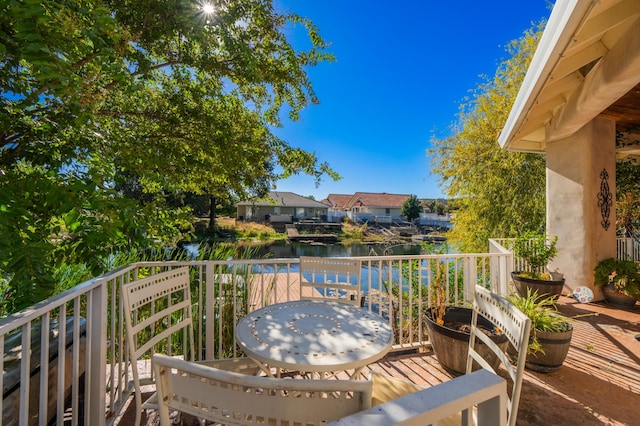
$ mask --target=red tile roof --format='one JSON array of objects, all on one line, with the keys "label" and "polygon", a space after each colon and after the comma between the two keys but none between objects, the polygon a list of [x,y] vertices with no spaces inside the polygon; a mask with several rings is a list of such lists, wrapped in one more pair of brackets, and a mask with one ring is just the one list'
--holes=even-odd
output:
[{"label": "red tile roof", "polygon": [[332,208],[339,209],[343,209],[347,208],[347,204],[352,197],[352,195],[344,194],[329,194],[323,202],[327,204]]},{"label": "red tile roof", "polygon": [[352,197],[348,204],[348,207],[355,206],[377,207],[394,208],[401,208],[403,204],[411,195],[405,194],[398,194],[376,193],[356,192]]}]

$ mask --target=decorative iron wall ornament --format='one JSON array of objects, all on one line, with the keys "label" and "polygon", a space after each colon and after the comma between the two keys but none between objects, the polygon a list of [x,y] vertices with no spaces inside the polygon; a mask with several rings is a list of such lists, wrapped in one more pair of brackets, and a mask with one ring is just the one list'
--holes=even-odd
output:
[{"label": "decorative iron wall ornament", "polygon": [[609,175],[605,168],[600,174],[601,182],[600,187],[600,191],[597,195],[598,199],[598,205],[601,210],[602,219],[601,223],[602,227],[607,231],[610,226],[610,221],[609,219],[613,202],[612,199],[613,196],[611,192],[609,187],[608,180]]}]

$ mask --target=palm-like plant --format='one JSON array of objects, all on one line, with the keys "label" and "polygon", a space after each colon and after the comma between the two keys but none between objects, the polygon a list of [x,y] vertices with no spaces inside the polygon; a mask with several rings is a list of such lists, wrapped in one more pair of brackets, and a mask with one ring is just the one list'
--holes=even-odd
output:
[{"label": "palm-like plant", "polygon": [[540,343],[537,338],[537,331],[548,332],[562,332],[571,330],[571,324],[567,319],[558,315],[555,296],[550,296],[540,295],[535,291],[528,289],[526,296],[522,296],[516,293],[513,293],[507,297],[510,302],[531,319],[531,337],[528,349],[528,353],[544,352]]}]

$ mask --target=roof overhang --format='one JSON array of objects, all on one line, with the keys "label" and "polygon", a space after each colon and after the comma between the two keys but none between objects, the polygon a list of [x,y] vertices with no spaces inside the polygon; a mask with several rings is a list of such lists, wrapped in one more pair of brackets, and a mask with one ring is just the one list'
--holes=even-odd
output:
[{"label": "roof overhang", "polygon": [[[599,115],[615,119],[617,133],[624,135],[622,139],[627,141],[640,140],[640,0],[557,0],[506,123],[498,138],[500,146],[508,150],[527,152],[544,152],[547,143],[568,137]],[[630,143],[618,147],[618,157],[640,156],[640,145]]]}]

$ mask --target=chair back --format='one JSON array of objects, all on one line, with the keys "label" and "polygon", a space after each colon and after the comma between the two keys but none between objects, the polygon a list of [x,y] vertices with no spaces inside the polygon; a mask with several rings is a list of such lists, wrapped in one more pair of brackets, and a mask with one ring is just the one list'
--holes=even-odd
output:
[{"label": "chair back", "polygon": [[[474,295],[473,312],[466,369],[467,373],[471,373],[474,359],[482,368],[497,373],[476,349],[476,339],[482,341],[500,360],[501,365],[506,371],[513,384],[511,392],[508,398],[508,425],[515,425],[524,371],[531,324],[530,319],[505,298],[480,286],[476,286]],[[513,364],[510,356],[486,335],[478,325],[479,315],[492,322],[508,339],[517,356],[515,364]]]},{"label": "chair back", "polygon": [[125,321],[127,345],[132,371],[134,389],[137,408],[135,424],[140,424],[142,410],[146,408],[156,408],[155,395],[143,403],[141,393],[141,385],[153,383],[153,374],[148,372],[142,379],[139,370],[139,361],[145,359],[149,360],[154,353],[159,352],[169,355],[177,354],[193,360],[195,356],[191,310],[189,267],[181,267],[127,283],[121,286],[121,300]]},{"label": "chair back", "polygon": [[362,306],[360,285],[361,267],[361,261],[347,258],[313,257],[300,256],[300,294],[301,300],[329,300],[353,304],[358,306]]},{"label": "chair back", "polygon": [[175,409],[212,422],[228,425],[283,424],[320,425],[363,410],[371,406],[372,383],[368,380],[310,380],[253,376],[211,367],[202,363],[196,363],[157,354],[152,358],[157,379],[156,384],[159,402],[160,426],[170,425],[169,409]]}]

